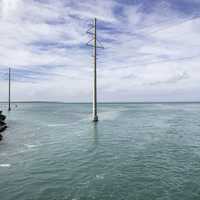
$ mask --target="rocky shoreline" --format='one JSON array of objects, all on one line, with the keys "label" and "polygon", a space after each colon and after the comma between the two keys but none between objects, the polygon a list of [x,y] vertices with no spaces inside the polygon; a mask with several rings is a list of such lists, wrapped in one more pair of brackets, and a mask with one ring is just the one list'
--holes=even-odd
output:
[{"label": "rocky shoreline", "polygon": [[1,133],[2,132],[7,128],[7,125],[5,121],[6,117],[6,116],[2,114],[2,111],[0,111],[0,142],[3,138],[3,137]]}]

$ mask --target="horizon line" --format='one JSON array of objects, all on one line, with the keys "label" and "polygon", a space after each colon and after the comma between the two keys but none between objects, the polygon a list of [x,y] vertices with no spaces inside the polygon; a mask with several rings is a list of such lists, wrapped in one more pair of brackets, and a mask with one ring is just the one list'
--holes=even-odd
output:
[{"label": "horizon line", "polygon": [[[127,104],[131,104],[133,103],[137,104],[154,103],[200,103],[200,101],[107,101],[103,102],[98,102],[98,104],[124,104],[122,103]],[[12,101],[11,104],[14,103],[50,103],[71,104],[92,104],[92,102],[72,102],[56,101]],[[6,101],[0,101],[0,103],[9,103]]]}]

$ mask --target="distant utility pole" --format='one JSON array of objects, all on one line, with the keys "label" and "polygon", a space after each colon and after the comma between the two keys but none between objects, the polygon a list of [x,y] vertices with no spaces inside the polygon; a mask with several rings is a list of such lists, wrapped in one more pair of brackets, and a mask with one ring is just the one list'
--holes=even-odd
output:
[{"label": "distant utility pole", "polygon": [[9,88],[8,101],[8,111],[11,111],[11,68],[9,68]]},{"label": "distant utility pole", "polygon": [[[87,45],[93,47],[93,51],[94,53],[93,58],[94,56],[94,61],[93,82],[93,121],[96,122],[98,121],[97,106],[97,48],[103,48],[103,47],[99,41],[97,39],[97,20],[95,17],[94,22],[94,24],[88,29],[87,34],[91,35],[92,37],[93,38],[88,41]],[[97,45],[97,41],[100,45],[100,46]],[[93,42],[93,44],[90,44],[90,42]]]}]

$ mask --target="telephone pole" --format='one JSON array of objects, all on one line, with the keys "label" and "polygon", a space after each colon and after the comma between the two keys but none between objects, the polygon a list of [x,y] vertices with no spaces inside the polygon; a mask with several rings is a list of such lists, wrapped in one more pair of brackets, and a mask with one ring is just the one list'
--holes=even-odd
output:
[{"label": "telephone pole", "polygon": [[11,68],[9,68],[9,88],[8,101],[8,111],[11,111]]},{"label": "telephone pole", "polygon": [[[92,115],[93,119],[93,122],[97,122],[98,121],[97,106],[97,48],[103,48],[103,47],[100,42],[97,39],[97,20],[95,17],[94,22],[94,24],[88,29],[87,34],[92,35],[92,39],[87,43],[87,45],[93,47],[94,57],[93,55],[94,59],[94,63],[93,76],[93,117]],[[100,46],[97,45],[97,41],[98,42],[100,43]],[[90,42],[92,42],[93,40],[93,44],[90,44]]]}]

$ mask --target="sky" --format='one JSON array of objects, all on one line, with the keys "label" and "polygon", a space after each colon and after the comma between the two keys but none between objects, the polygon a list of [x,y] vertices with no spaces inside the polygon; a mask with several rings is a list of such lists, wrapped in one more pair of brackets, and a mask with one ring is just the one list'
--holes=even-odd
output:
[{"label": "sky", "polygon": [[93,23],[93,19],[97,17],[97,37],[105,49],[98,49],[97,69],[98,73],[98,100],[102,102],[161,101],[200,101],[200,0],[72,0],[0,0],[0,101],[6,101],[8,97],[8,68],[12,67],[12,101],[52,101],[75,102],[91,102],[92,98],[93,53],[91,48],[86,45],[92,36],[86,33]]}]

